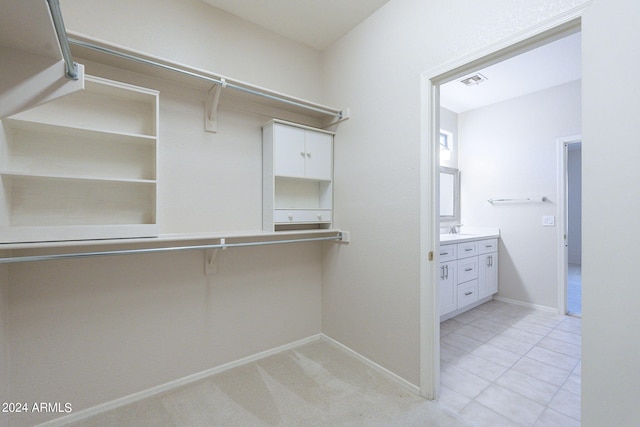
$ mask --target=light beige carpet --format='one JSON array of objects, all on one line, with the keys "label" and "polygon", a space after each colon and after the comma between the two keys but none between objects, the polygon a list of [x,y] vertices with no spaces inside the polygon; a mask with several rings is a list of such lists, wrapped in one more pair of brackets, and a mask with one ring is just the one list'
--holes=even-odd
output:
[{"label": "light beige carpet", "polygon": [[183,387],[71,424],[76,427],[111,426],[331,426],[411,426],[462,427],[468,425],[454,414],[443,409],[437,403],[422,399],[367,366],[341,349],[327,342],[318,340],[309,344],[210,377]]}]

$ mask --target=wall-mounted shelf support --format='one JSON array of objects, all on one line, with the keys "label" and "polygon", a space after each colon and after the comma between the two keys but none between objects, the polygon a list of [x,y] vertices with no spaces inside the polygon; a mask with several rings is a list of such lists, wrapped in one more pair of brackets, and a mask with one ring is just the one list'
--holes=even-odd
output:
[{"label": "wall-mounted shelf support", "polygon": [[205,118],[205,131],[213,133],[216,133],[218,129],[218,106],[222,89],[226,88],[227,84],[225,78],[221,79],[221,84],[213,86],[209,91],[207,97],[205,108],[206,117]]},{"label": "wall-mounted shelf support", "polygon": [[58,38],[61,51],[65,63],[66,75],[69,79],[78,80],[79,76],[78,65],[73,60],[68,41],[65,27],[60,7],[59,0],[48,0],[48,2],[55,30]]},{"label": "wall-mounted shelf support", "polygon": [[[246,100],[246,94],[256,98],[254,104],[288,113],[300,114],[318,122],[314,126],[326,125],[333,126],[348,118],[348,114],[344,114],[343,110],[315,103],[227,77],[223,77],[211,72],[164,59],[75,33],[71,32],[68,40],[76,57],[129,70],[175,80],[188,80],[190,85],[198,85],[207,84],[209,92],[207,96],[206,107],[206,131],[215,132],[217,125],[217,104],[220,99],[220,91],[224,88],[233,89],[229,93],[229,97],[237,97],[242,100]],[[268,116],[274,116],[271,112]],[[211,87],[212,82],[215,86]]]}]

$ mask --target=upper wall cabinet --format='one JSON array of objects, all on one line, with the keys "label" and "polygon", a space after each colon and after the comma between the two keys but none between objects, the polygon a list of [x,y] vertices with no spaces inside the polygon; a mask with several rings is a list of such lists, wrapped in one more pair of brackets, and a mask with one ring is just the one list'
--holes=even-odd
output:
[{"label": "upper wall cabinet", "polygon": [[76,66],[77,78],[72,80],[68,77],[59,40],[57,36],[48,2],[44,0],[1,0],[0,5],[0,119],[76,91],[83,89],[84,69],[82,65]]},{"label": "upper wall cabinet", "polygon": [[263,231],[275,231],[294,228],[329,228],[332,221],[333,139],[334,133],[278,120],[274,120],[263,126]]},{"label": "upper wall cabinet", "polygon": [[2,120],[0,128],[0,175],[2,182],[0,188],[0,243],[139,237],[149,237],[158,235],[158,228],[156,223],[158,92],[86,75],[86,89],[39,106]]}]

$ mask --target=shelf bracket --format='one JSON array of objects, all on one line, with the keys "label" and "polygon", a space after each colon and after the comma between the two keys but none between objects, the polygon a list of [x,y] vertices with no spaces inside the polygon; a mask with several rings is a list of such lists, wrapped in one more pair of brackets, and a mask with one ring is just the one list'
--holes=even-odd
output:
[{"label": "shelf bracket", "polygon": [[213,133],[216,133],[218,129],[218,106],[221,93],[223,88],[227,86],[226,80],[223,77],[221,80],[222,83],[218,85],[214,85],[208,92],[205,107],[205,131]]},{"label": "shelf bracket", "polygon": [[218,270],[218,262],[220,250],[226,250],[226,238],[221,238],[220,241],[221,248],[207,249],[204,251],[204,255],[205,275],[210,276],[216,274]]}]

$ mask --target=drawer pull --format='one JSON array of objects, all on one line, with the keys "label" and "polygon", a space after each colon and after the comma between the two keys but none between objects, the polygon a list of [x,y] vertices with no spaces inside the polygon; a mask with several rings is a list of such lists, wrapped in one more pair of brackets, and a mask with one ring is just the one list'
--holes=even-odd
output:
[{"label": "drawer pull", "polygon": [[469,251],[473,251],[473,248],[467,248],[464,250],[468,252]]},{"label": "drawer pull", "polygon": [[469,291],[465,293],[465,296],[468,296],[473,294],[473,292],[471,291]]},{"label": "drawer pull", "polygon": [[492,245],[485,245],[485,248],[491,248],[494,246]]},{"label": "drawer pull", "polygon": [[465,268],[465,271],[468,272],[473,270],[473,268]]},{"label": "drawer pull", "polygon": [[441,251],[440,256],[448,255],[450,253],[446,252],[442,252]]}]

